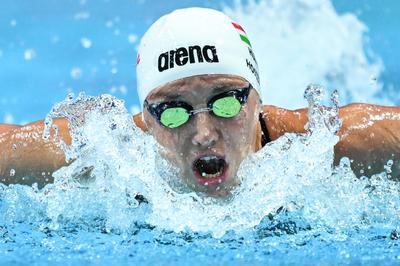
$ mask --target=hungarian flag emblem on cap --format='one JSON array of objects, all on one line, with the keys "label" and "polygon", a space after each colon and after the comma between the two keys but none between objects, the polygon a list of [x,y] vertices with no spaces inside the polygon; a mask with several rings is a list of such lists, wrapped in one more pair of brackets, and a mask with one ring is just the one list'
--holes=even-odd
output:
[{"label": "hungarian flag emblem on cap", "polygon": [[137,61],[136,59],[137,66],[140,62],[140,55],[138,52],[137,57]]},{"label": "hungarian flag emblem on cap", "polygon": [[251,44],[244,29],[243,30],[242,26],[234,22],[232,22],[232,24],[239,32],[240,37],[242,41],[246,43],[247,45],[251,47]]}]

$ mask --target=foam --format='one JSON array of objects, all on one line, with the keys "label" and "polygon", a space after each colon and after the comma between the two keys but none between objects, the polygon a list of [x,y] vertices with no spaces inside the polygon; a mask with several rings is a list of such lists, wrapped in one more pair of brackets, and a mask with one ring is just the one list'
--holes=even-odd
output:
[{"label": "foam", "polygon": [[[291,219],[304,219],[310,228],[321,230],[340,230],[365,227],[384,221],[387,226],[398,226],[400,209],[399,188],[388,176],[392,161],[380,174],[369,179],[357,179],[351,170],[349,160],[345,157],[337,168],[332,168],[334,146],[339,139],[335,134],[339,128],[337,93],[333,95],[333,108],[326,108],[321,105],[322,91],[320,87],[311,86],[305,93],[309,106],[310,121],[305,134],[287,134],[266,146],[260,151],[248,157],[242,164],[238,173],[241,183],[229,199],[216,199],[184,189],[175,169],[159,156],[157,143],[151,136],[145,134],[132,124],[131,117],[121,101],[109,95],[90,97],[82,94],[75,99],[71,96],[54,107],[46,119],[46,129],[43,137],[48,137],[52,117],[66,116],[71,123],[72,146],[59,142],[71,164],[54,173],[55,181],[40,191],[36,187],[17,186],[3,187],[1,192],[0,221],[28,221],[40,227],[58,228],[75,227],[112,232],[132,232],[138,223],[150,224],[161,231],[210,233],[215,237],[221,237],[228,232],[233,231],[240,235],[257,226],[270,214],[282,209],[295,215]],[[140,194],[149,202],[142,203],[135,197]]]},{"label": "foam", "polygon": [[250,0],[245,2],[235,1],[234,7],[225,7],[224,11],[231,17],[242,23],[248,34],[259,62],[262,91],[264,103],[276,105],[288,108],[296,108],[303,107],[302,94],[307,85],[311,83],[323,85],[331,91],[336,88],[339,92],[343,103],[348,103],[353,101],[386,104],[392,103],[388,98],[376,97],[377,93],[381,91],[382,85],[378,80],[384,68],[382,60],[368,48],[368,27],[356,17],[354,13],[338,14],[329,0],[314,1],[310,0],[254,1]]}]

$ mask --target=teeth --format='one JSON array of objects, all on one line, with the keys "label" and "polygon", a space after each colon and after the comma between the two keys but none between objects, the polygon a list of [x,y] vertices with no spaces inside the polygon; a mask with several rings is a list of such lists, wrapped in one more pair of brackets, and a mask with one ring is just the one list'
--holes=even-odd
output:
[{"label": "teeth", "polygon": [[214,174],[208,174],[204,172],[201,173],[202,177],[208,178],[210,179],[220,176],[222,173],[222,171],[220,171]]},{"label": "teeth", "polygon": [[217,158],[214,156],[206,156],[202,158],[203,160],[208,161],[215,159]]}]

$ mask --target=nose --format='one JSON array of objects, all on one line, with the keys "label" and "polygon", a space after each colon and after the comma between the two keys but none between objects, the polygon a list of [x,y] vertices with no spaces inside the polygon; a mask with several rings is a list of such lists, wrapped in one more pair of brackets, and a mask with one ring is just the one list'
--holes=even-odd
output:
[{"label": "nose", "polygon": [[218,140],[219,136],[211,117],[210,116],[207,112],[200,112],[202,113],[197,113],[194,117],[195,128],[195,132],[192,139],[192,143],[196,146],[204,148],[206,148],[214,146]]}]

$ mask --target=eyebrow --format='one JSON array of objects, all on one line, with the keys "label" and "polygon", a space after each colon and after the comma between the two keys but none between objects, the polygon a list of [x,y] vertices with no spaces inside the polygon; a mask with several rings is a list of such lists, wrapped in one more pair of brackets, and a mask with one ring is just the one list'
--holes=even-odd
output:
[{"label": "eyebrow", "polygon": [[211,94],[210,98],[212,98],[219,94],[220,94],[233,90],[239,90],[249,86],[249,84],[247,84],[242,86],[234,85],[225,85],[214,87]]},{"label": "eyebrow", "polygon": [[212,93],[214,97],[216,95],[220,93],[221,93],[235,89],[242,88],[238,86],[227,85],[223,85],[221,86],[217,86],[212,89]]},{"label": "eyebrow", "polygon": [[160,92],[156,94],[158,95],[154,97],[157,99],[164,98],[172,99],[175,99],[182,98],[182,95],[178,93],[170,92]]}]

